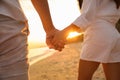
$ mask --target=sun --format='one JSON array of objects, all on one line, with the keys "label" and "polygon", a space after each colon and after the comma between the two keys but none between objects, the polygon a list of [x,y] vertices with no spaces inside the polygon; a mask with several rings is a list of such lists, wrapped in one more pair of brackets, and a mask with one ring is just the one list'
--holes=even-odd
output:
[{"label": "sun", "polygon": [[82,33],[76,32],[70,32],[67,38],[68,39],[74,38],[74,37],[82,35]]},{"label": "sun", "polygon": [[[66,27],[74,21],[80,14],[79,8],[77,4],[78,4],[77,1],[78,0],[48,0],[49,5],[50,9],[51,17],[55,27],[60,30],[64,29]],[[45,44],[46,35],[45,31],[44,31],[42,23],[40,18],[34,7],[31,2],[31,0],[19,0],[24,13],[28,20],[29,27],[30,33],[30,35],[28,37],[28,42],[29,46],[33,48],[33,46],[39,47],[37,46],[42,44],[42,46],[44,42]],[[71,39],[73,35],[74,36],[80,35],[79,34],[79,33],[73,32],[74,33],[70,33],[69,37],[67,37]],[[67,2],[67,6],[66,4]],[[33,45],[34,44],[36,45]]]}]

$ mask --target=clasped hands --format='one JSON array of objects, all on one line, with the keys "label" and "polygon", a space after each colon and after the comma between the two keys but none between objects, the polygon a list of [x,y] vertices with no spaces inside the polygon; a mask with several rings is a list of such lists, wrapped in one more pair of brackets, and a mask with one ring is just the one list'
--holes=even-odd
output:
[{"label": "clasped hands", "polygon": [[64,47],[66,42],[66,38],[65,33],[61,30],[62,31],[55,29],[46,34],[46,43],[50,49],[54,49],[59,51],[63,51],[62,50]]}]

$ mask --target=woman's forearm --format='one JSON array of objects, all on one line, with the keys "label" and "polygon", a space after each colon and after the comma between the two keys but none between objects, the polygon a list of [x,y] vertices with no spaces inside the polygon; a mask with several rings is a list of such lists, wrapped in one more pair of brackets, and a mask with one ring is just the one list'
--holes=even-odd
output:
[{"label": "woman's forearm", "polygon": [[68,36],[70,32],[82,32],[82,30],[80,29],[81,28],[73,24],[70,25],[62,30],[62,32],[66,35],[64,36]]}]

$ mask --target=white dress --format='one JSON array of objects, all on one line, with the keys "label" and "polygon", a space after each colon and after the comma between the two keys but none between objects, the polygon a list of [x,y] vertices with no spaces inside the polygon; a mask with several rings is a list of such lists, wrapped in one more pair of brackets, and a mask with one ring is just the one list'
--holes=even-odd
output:
[{"label": "white dress", "polygon": [[81,53],[80,58],[84,60],[92,61],[104,63],[119,62],[120,62],[120,35],[118,31],[116,30],[115,25],[120,17],[120,8],[118,9],[117,10],[116,5],[114,1],[112,0],[84,0],[83,3],[81,13],[81,15],[72,23],[78,26],[83,30],[84,30],[84,40]]}]

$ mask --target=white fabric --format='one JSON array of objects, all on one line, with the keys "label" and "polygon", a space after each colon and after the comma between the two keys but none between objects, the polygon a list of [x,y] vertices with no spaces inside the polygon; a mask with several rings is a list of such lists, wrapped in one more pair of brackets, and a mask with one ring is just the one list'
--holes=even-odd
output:
[{"label": "white fabric", "polygon": [[26,21],[27,20],[23,13],[22,9],[19,3],[19,0],[0,0],[0,14],[3,15],[8,16],[18,21]]},{"label": "white fabric", "polygon": [[27,54],[28,56],[27,45],[27,41],[28,27],[26,21],[26,19],[24,15],[18,2],[18,0],[0,0],[0,80],[28,80],[28,69],[29,65],[27,61],[28,61]]},{"label": "white fabric", "polygon": [[112,0],[84,0],[83,3],[83,4],[81,12],[81,16],[78,17],[74,22],[75,25],[80,26],[80,28],[84,30],[90,25],[94,23],[95,21],[99,19],[103,19],[110,22],[115,23],[117,22],[120,17],[120,8],[118,9],[116,9],[116,5],[114,1]]},{"label": "white fabric", "polygon": [[80,16],[72,23],[78,26],[85,31],[84,38],[84,40],[81,55],[81,59],[92,61],[100,62],[105,63],[116,62],[120,62],[120,35],[116,29],[115,26],[116,23],[120,17],[120,8],[118,9],[117,10],[116,5],[114,1],[112,0],[83,0],[83,4],[81,12],[81,16]]},{"label": "white fabric", "polygon": [[3,66],[4,66],[15,63],[22,60],[26,59],[27,57],[28,52],[27,51],[27,37],[29,30],[28,32],[28,28],[27,23],[23,22],[19,22],[13,19],[6,16],[0,15],[0,67]]},{"label": "white fabric", "polygon": [[13,19],[7,16],[0,15],[0,80],[28,80],[28,67],[29,65],[27,61],[28,61],[28,56],[27,58],[28,53],[27,48],[27,40],[28,28],[27,23],[23,22],[20,22]]}]

